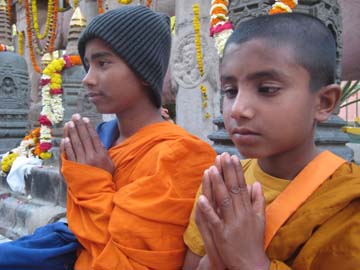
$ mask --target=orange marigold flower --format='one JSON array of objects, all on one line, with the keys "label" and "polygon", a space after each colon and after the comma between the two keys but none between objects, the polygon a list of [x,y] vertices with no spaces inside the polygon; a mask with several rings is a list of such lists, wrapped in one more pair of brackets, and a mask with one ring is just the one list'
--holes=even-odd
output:
[{"label": "orange marigold flower", "polygon": [[282,0],[280,1],[288,6],[292,9],[294,9],[297,5],[297,1],[295,0]]}]

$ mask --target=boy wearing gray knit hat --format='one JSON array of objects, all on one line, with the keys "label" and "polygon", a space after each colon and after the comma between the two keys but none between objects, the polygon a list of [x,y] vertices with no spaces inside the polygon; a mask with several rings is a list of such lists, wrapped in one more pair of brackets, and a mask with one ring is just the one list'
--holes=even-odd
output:
[{"label": "boy wearing gray knit hat", "polygon": [[95,17],[84,30],[79,40],[78,49],[86,71],[83,83],[88,93],[90,101],[94,103],[99,113],[116,114],[116,120],[102,123],[95,130],[87,118],[83,118],[78,114],[73,115],[72,120],[65,124],[63,139],[61,143],[62,161],[61,171],[66,182],[68,191],[67,204],[67,215],[69,226],[83,247],[80,251],[74,269],[182,269],[185,247],[182,236],[187,225],[194,200],[204,170],[212,164],[216,154],[211,146],[190,134],[180,127],[162,119],[160,110],[162,85],[168,65],[171,41],[169,18],[142,6],[125,6]]},{"label": "boy wearing gray knit hat", "polygon": [[167,70],[170,54],[171,41],[170,20],[167,15],[156,13],[143,6],[127,6],[117,9],[111,10],[102,15],[95,17],[85,29],[79,39],[78,48],[81,58],[84,64],[84,56],[86,43],[92,39],[97,38],[101,39],[109,45],[119,57],[123,59],[132,70],[142,79],[149,84],[153,101],[158,109],[161,105],[161,98],[163,81]]}]

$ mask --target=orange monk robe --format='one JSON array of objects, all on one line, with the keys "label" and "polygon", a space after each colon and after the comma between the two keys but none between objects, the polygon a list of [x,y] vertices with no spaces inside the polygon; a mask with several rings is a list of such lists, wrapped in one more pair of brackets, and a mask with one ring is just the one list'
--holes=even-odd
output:
[{"label": "orange monk robe", "polygon": [[[335,171],[333,175],[324,182],[286,222],[275,235],[266,251],[271,261],[270,270],[349,270],[360,269],[360,169],[358,165],[345,163]],[[242,161],[246,182],[251,183],[257,180],[262,184],[266,203],[270,204],[286,187],[290,181],[273,177],[262,171],[255,159]],[[205,251],[200,234],[196,226],[192,213],[191,221],[184,235],[184,240],[191,251],[200,256],[204,255]]]},{"label": "orange monk robe", "polygon": [[203,171],[214,163],[216,154],[210,145],[191,135],[181,128],[168,122],[161,122],[144,127],[135,134],[120,144],[109,149],[109,153],[116,168],[113,176],[107,172],[101,169],[62,159],[62,171],[68,187],[67,208],[67,216],[70,228],[83,246],[75,266],[76,270],[94,269],[99,270],[110,270],[181,269],[186,248],[183,242],[182,236],[188,223],[196,192],[201,182]]}]

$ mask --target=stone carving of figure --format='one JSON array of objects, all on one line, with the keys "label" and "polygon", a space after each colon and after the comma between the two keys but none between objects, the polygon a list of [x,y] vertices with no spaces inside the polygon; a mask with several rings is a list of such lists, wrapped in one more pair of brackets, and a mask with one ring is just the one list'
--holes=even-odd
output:
[{"label": "stone carving of figure", "polygon": [[197,67],[197,63],[195,43],[191,42],[184,45],[180,51],[180,52],[178,56],[179,57],[178,62],[175,63],[174,70],[175,70],[177,79],[179,80],[186,85],[192,85],[196,83],[200,78],[200,74],[198,69]]},{"label": "stone carving of figure", "polygon": [[2,82],[0,88],[1,95],[5,98],[15,98],[17,95],[17,88],[12,78],[8,77],[5,77]]}]

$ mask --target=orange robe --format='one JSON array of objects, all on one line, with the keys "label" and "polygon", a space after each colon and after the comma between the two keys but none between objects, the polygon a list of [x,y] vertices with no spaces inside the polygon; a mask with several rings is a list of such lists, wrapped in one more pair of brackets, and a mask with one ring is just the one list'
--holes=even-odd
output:
[{"label": "orange robe", "polygon": [[[270,270],[349,270],[360,269],[360,169],[358,165],[346,163],[338,168],[296,211],[282,226],[275,235],[266,251],[271,261]],[[251,184],[256,180],[262,183],[266,203],[270,204],[286,187],[290,181],[273,177],[262,171],[256,160],[247,160],[242,162],[246,181]],[[184,240],[191,251],[199,256],[203,256],[205,252],[201,237],[192,216],[190,223],[184,235]],[[328,164],[321,164],[320,168]]]},{"label": "orange robe", "polygon": [[101,169],[62,159],[62,172],[67,184],[67,216],[70,228],[83,246],[75,265],[76,270],[94,269],[99,270],[110,270],[181,269],[186,248],[183,242],[182,236],[188,223],[196,192],[201,182],[203,171],[213,164],[216,154],[210,145],[191,135],[181,128],[168,122],[161,122],[144,127],[135,134],[120,144],[109,149],[109,154],[114,163],[116,169],[113,175]]}]

